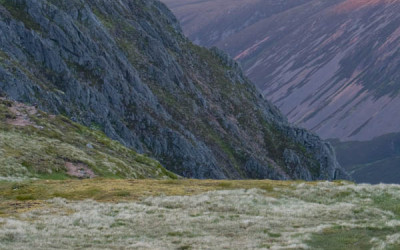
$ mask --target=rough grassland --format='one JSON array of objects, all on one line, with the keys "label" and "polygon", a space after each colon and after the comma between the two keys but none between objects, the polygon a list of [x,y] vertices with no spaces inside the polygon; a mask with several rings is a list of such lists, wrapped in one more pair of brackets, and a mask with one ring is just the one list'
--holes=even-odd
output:
[{"label": "rough grassland", "polygon": [[96,176],[114,178],[177,178],[177,176],[163,168],[159,162],[125,147],[121,144],[108,138],[101,132],[97,130],[95,125],[90,128],[75,123],[65,117],[50,115],[30,106],[0,98],[0,179],[32,178],[55,179],[66,179],[76,177],[91,177]]},{"label": "rough grassland", "polygon": [[357,185],[342,182],[330,183],[326,182],[316,183],[260,181],[138,180],[91,179],[86,180],[11,182],[1,182],[0,187],[1,206],[0,229],[0,249],[47,249],[52,248],[75,249],[84,248],[135,249],[299,249],[400,249],[400,186],[392,185]]}]

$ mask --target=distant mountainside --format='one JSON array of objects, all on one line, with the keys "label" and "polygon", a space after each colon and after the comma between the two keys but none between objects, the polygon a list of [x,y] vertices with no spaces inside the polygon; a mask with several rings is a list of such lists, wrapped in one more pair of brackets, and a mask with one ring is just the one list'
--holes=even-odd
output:
[{"label": "distant mountainside", "polygon": [[337,140],[332,141],[333,146],[335,147],[338,159],[342,166],[351,174],[355,181],[362,183],[370,183],[374,184],[385,183],[393,183],[400,184],[400,133],[396,133],[394,134],[389,134],[375,138],[370,141],[360,141],[340,142]]},{"label": "distant mountainside", "polygon": [[192,40],[201,45],[219,47],[241,62],[246,74],[256,83],[266,97],[279,107],[291,122],[312,130],[324,138],[338,138],[345,141],[366,140],[389,133],[400,132],[400,117],[399,113],[400,101],[400,0],[262,0],[229,1],[221,0],[164,0],[173,10],[181,21],[185,32]]},{"label": "distant mountainside", "polygon": [[33,105],[51,113],[62,114],[81,124],[104,131],[108,136],[121,142],[125,145],[158,160],[168,169],[182,176],[198,178],[228,178],[237,179],[248,178],[303,179],[307,180],[349,178],[337,162],[332,147],[317,136],[305,130],[291,126],[277,108],[263,99],[261,95],[243,74],[238,65],[221,51],[207,49],[194,45],[184,37],[176,19],[163,3],[151,0],[122,0],[118,1],[96,0],[66,0],[62,1],[40,0],[0,0],[0,92],[8,98]]}]

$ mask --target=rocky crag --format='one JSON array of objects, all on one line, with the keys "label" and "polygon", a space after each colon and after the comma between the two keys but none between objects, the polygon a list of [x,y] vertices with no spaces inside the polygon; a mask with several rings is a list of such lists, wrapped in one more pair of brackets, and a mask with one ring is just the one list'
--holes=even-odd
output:
[{"label": "rocky crag", "polygon": [[313,134],[290,125],[275,106],[264,100],[261,95],[243,74],[238,65],[223,53],[215,49],[209,50],[194,45],[183,35],[176,19],[161,2],[150,0],[123,0],[117,1],[95,0],[71,0],[67,1],[39,0],[0,0],[0,91],[9,98],[26,103],[33,104],[46,111],[67,116],[73,120],[87,126],[104,131],[108,136],[138,151],[157,159],[168,169],[182,176],[200,178],[239,178],[305,179],[309,180],[347,178],[346,174],[338,164],[331,146]]}]

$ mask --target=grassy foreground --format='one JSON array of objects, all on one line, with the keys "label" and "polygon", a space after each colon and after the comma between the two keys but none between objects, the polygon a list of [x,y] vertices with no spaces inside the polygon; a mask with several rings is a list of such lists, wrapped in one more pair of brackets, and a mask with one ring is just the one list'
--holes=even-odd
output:
[{"label": "grassy foreground", "polygon": [[124,249],[219,249],[223,248],[238,249],[400,249],[400,185],[357,185],[345,182],[317,182],[311,183],[275,181],[148,180],[129,180],[92,179],[86,180],[0,182],[0,249],[40,249],[59,248],[68,249],[91,248]]}]

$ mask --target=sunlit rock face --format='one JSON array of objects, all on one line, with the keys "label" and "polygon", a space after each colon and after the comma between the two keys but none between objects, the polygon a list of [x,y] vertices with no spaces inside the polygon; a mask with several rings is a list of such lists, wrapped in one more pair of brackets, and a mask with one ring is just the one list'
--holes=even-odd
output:
[{"label": "sunlit rock face", "polygon": [[[398,111],[400,104],[400,56],[399,52],[400,36],[400,2],[392,0],[339,0],[327,1],[315,0],[293,1],[263,1],[259,0],[231,1],[229,5],[222,5],[222,1],[199,1],[165,0],[182,22],[185,32],[193,41],[206,46],[217,46],[241,62],[246,74],[257,84],[267,99],[277,105],[290,121],[314,131],[324,138],[338,138],[342,140],[368,140],[384,134],[400,131],[400,118]],[[201,17],[205,17],[202,22],[197,22]]]}]

